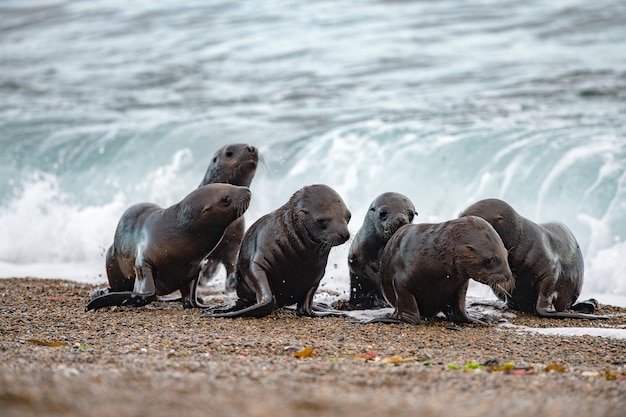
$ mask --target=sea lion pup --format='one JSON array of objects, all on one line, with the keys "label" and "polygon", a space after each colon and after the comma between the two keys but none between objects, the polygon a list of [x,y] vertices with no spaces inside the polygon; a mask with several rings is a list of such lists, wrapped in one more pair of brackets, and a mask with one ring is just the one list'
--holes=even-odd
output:
[{"label": "sea lion pup", "polygon": [[541,317],[556,318],[603,319],[607,317],[567,311],[571,309],[593,313],[598,303],[594,300],[574,304],[580,293],[583,284],[584,266],[581,250],[572,232],[563,224],[556,222],[537,224],[521,216],[507,203],[498,199],[485,199],[473,204],[461,213],[461,217],[470,215],[482,217],[490,223],[500,236],[509,252],[508,260],[516,281],[515,290],[509,295],[499,293],[498,297],[507,302],[508,307],[512,309],[535,314]]},{"label": "sea lion pup", "polygon": [[134,204],[123,213],[116,229],[113,245],[108,249],[106,256],[106,267],[110,287],[92,292],[86,310],[119,305],[142,306],[155,300],[156,296],[168,294],[176,290],[181,290],[183,307],[203,307],[197,298],[196,290],[201,261],[213,250],[222,238],[225,229],[245,212],[249,205],[251,194],[248,188],[225,184],[209,184],[193,191],[178,203],[165,209],[150,203]]},{"label": "sea lion pup", "polygon": [[372,202],[366,215],[362,226],[355,236],[349,249],[348,260],[350,279],[350,296],[349,303],[350,307],[358,309],[386,308],[387,304],[383,296],[379,274],[379,267],[380,257],[386,244],[393,234],[402,226],[411,223],[417,214],[413,203],[404,195],[392,192],[387,192],[380,195]]},{"label": "sea lion pup", "polygon": [[[200,186],[212,183],[226,183],[239,186],[249,187],[254,177],[259,159],[258,149],[248,144],[237,143],[223,146],[214,155]],[[234,273],[236,257],[245,231],[245,221],[243,216],[237,219],[227,227],[222,240],[206,259],[200,273],[200,284],[205,286],[215,274],[220,263],[224,266],[226,273],[225,291],[234,291],[235,279]]]},{"label": "sea lion pup", "polygon": [[385,298],[395,309],[390,319],[378,319],[372,321],[393,322],[404,322],[418,325],[422,317],[429,318],[442,311],[451,321],[461,323],[482,323],[467,314],[465,303],[466,293],[470,278],[490,286],[496,293],[510,292],[514,284],[514,279],[508,265],[507,252],[500,238],[491,225],[481,218],[475,217],[466,217],[437,224],[409,224],[402,227],[394,234],[385,247],[380,262],[380,277]]},{"label": "sea lion pup", "polygon": [[294,193],[286,204],[256,221],[244,235],[236,266],[236,290],[238,299],[232,308],[224,310],[215,310],[212,317],[235,317],[246,316],[261,317],[269,314],[276,308],[296,304],[296,313],[300,316],[315,316],[312,304],[313,297],[325,272],[327,261],[331,248],[346,242],[349,238],[348,224],[351,215],[340,196],[331,188],[325,185],[309,185]]}]

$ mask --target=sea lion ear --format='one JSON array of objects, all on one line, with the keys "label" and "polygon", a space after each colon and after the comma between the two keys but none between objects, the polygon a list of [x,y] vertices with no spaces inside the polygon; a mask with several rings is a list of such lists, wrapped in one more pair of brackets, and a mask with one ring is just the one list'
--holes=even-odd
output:
[{"label": "sea lion ear", "polygon": [[211,210],[212,206],[210,204],[205,206],[204,206],[202,210],[202,213],[205,214]]},{"label": "sea lion ear", "polygon": [[498,215],[500,216],[497,216],[495,220],[500,224],[504,223],[504,217],[502,215]]},{"label": "sea lion ear", "polygon": [[470,252],[471,252],[475,251],[475,247],[473,245],[467,244],[463,246],[464,249]]}]

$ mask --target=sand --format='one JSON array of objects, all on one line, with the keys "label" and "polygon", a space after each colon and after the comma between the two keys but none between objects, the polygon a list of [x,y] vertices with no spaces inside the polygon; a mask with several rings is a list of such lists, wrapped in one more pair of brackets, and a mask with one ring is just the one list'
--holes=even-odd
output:
[{"label": "sand", "polygon": [[[21,279],[0,279],[0,415],[5,416],[335,416],[518,416],[539,415],[562,416],[624,416],[626,400],[626,340],[606,337],[541,335],[498,325],[454,325],[442,318],[415,326],[375,324],[364,325],[349,317],[299,318],[291,311],[282,309],[263,319],[211,319],[200,310],[184,310],[179,303],[156,302],[141,308],[118,307],[84,313],[91,285],[61,280]],[[508,320],[514,326],[625,328],[626,309],[601,304],[598,313],[612,317],[603,321],[539,319],[520,313]],[[310,356],[297,358],[296,352],[306,353],[312,349]]]}]

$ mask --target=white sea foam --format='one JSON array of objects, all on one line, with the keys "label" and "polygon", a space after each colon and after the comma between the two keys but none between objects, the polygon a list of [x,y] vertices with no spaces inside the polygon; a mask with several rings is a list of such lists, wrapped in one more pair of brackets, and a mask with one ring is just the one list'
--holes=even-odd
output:
[{"label": "white sea foam", "polygon": [[513,329],[521,331],[547,335],[570,336],[568,337],[577,336],[575,337],[584,336],[603,337],[621,339],[626,339],[626,329],[620,328],[591,328],[579,327],[535,328],[523,326],[506,326]]},{"label": "white sea foam", "polygon": [[[270,1],[221,7],[209,2],[151,2],[93,1],[39,8],[28,2],[9,2],[0,20],[3,58],[0,62],[0,126],[0,276],[25,275],[78,277],[103,275],[103,251],[110,245],[119,215],[131,204],[147,200],[167,207],[198,185],[211,155],[224,143],[245,142],[258,146],[268,170],[260,169],[252,185],[253,197],[246,215],[247,224],[283,204],[300,186],[325,182],[339,192],[354,215],[349,230],[355,234],[371,201],[383,191],[398,191],[412,198],[419,214],[415,222],[440,222],[457,216],[461,210],[480,198],[495,197],[509,201],[520,213],[537,222],[559,220],[573,230],[584,253],[587,273],[583,293],[625,297],[624,269],[626,230],[626,152],[622,72],[626,56],[610,52],[625,49],[622,1],[519,2],[495,9],[490,2],[459,8],[460,2],[369,2],[356,9],[343,2]],[[332,250],[324,283],[330,294],[346,294],[348,244]],[[608,18],[592,22],[598,12]]]}]

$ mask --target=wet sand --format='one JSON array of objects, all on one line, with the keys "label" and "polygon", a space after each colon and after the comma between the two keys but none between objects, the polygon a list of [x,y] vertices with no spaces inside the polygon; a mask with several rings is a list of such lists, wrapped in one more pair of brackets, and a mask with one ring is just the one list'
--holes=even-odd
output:
[{"label": "wet sand", "polygon": [[[373,324],[363,325],[348,317],[299,318],[290,310],[281,310],[263,319],[208,319],[200,310],[184,310],[179,303],[156,302],[141,308],[111,308],[93,312],[83,312],[92,286],[64,280],[0,279],[0,416],[312,416],[442,416],[446,415],[481,416],[622,416],[626,399],[626,340],[604,337],[542,335],[496,325],[454,325],[440,318],[418,326]],[[594,321],[540,319],[519,313],[508,320],[513,325],[535,327],[579,327],[626,328],[626,309],[601,305],[597,313],[611,316],[610,320]],[[296,352],[308,353],[306,348],[313,348],[309,357],[296,358]]]}]

